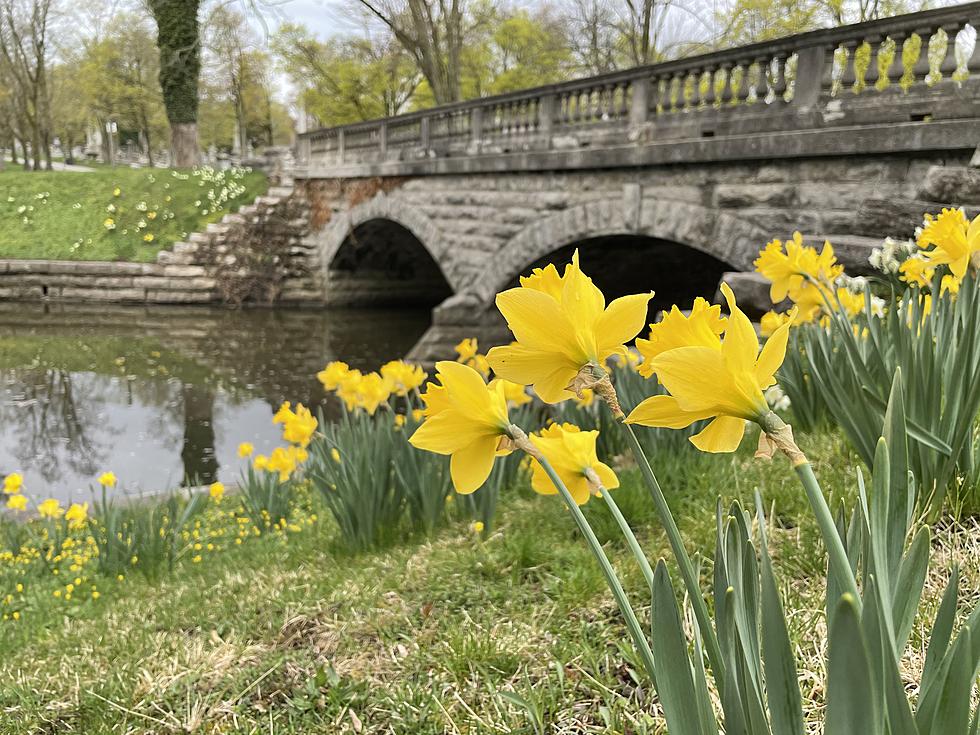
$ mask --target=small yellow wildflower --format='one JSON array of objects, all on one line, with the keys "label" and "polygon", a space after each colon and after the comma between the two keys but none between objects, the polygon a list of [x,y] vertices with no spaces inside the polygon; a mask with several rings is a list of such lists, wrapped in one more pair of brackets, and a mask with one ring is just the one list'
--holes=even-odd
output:
[{"label": "small yellow wildflower", "polygon": [[209,487],[209,494],[212,499],[220,503],[225,492],[225,486],[220,482],[214,482]]},{"label": "small yellow wildflower", "polygon": [[114,219],[110,217],[105,219],[103,223],[104,228],[110,231],[116,229],[116,225]]},{"label": "small yellow wildflower", "polygon": [[481,521],[475,521],[470,524],[470,529],[473,534],[477,535],[482,534],[485,528],[485,524]]},{"label": "small yellow wildflower", "polygon": [[109,471],[110,472],[103,472],[98,479],[99,484],[104,487],[109,488],[115,488],[117,481],[117,479],[113,472]]},{"label": "small yellow wildflower", "polygon": [[143,236],[143,240],[148,243],[153,241],[155,236],[151,233],[147,233]]},{"label": "small yellow wildflower", "polygon": [[113,196],[118,198],[121,194],[121,188],[117,187],[116,186],[113,190]]}]

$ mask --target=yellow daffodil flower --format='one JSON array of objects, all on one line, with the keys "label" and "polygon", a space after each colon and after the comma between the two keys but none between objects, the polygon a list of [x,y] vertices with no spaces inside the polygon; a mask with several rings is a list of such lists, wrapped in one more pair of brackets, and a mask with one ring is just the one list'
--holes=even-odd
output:
[{"label": "yellow daffodil flower", "polygon": [[758,339],[750,321],[738,307],[731,289],[724,282],[721,287],[729,306],[730,313],[720,350],[700,345],[678,347],[662,353],[651,361],[652,370],[670,394],[651,397],[639,404],[627,418],[627,422],[656,427],[683,428],[698,420],[712,418],[711,424],[690,440],[700,449],[707,452],[730,452],[736,449],[744,433],[746,420],[757,421],[770,411],[762,391],[775,383],[775,372],[783,362],[788,338],[789,321],[777,328],[760,352]]},{"label": "yellow daffodil flower", "polygon": [[944,209],[935,218],[929,216],[918,238],[917,243],[933,266],[944,264],[948,265],[952,274],[958,279],[962,279],[975,256],[980,252],[980,215],[969,222],[961,209]]},{"label": "yellow daffodil flower", "polygon": [[317,377],[326,391],[331,391],[337,390],[341,383],[350,373],[350,369],[347,363],[339,361],[332,361],[326,365],[324,369],[317,373]]},{"label": "yellow daffodil flower", "polygon": [[844,287],[839,287],[836,291],[837,300],[842,308],[851,316],[857,315],[864,311],[865,303],[865,298],[863,293],[856,293]]},{"label": "yellow daffodil flower", "polygon": [[399,396],[405,396],[423,384],[428,375],[417,365],[413,365],[401,360],[392,360],[381,367],[380,373],[390,387],[391,392]]},{"label": "yellow daffodil flower", "polygon": [[65,513],[58,500],[52,498],[44,501],[38,505],[38,512],[41,517],[56,519]]},{"label": "yellow daffodil flower", "polygon": [[420,449],[451,456],[450,472],[456,491],[463,494],[472,493],[485,483],[499,450],[508,451],[506,440],[509,424],[504,387],[501,382],[489,387],[476,369],[454,362],[444,361],[436,364],[436,377],[441,385],[430,384],[423,398],[426,402],[426,418],[410,439],[411,444]]},{"label": "yellow daffodil flower", "polygon": [[760,318],[760,331],[763,337],[770,337],[778,328],[790,320],[789,314],[785,312],[781,313],[770,310]]},{"label": "yellow daffodil flower", "polygon": [[486,380],[490,373],[490,368],[486,356],[479,353],[479,349],[478,340],[474,338],[467,338],[458,343],[454,348],[458,355],[457,362],[471,367],[478,371]]},{"label": "yellow daffodil flower", "polygon": [[109,488],[114,488],[117,482],[117,479],[113,472],[103,472],[98,479],[99,484],[104,487]]},{"label": "yellow daffodil flower", "polygon": [[645,377],[650,377],[652,373],[650,362],[658,355],[672,348],[697,344],[715,349],[720,349],[720,336],[725,328],[725,320],[721,315],[721,305],[710,305],[706,298],[696,297],[690,315],[685,315],[675,304],[669,312],[664,312],[660,321],[650,325],[649,339],[636,339],[636,347],[645,360],[638,366],[638,372]]},{"label": "yellow daffodil flower", "polygon": [[14,494],[7,497],[6,507],[15,511],[25,511],[27,508],[27,497],[21,494]]},{"label": "yellow daffodil flower", "polygon": [[283,438],[288,442],[304,447],[308,446],[318,425],[317,419],[312,414],[302,403],[297,404],[296,411],[292,411],[290,402],[284,402],[273,418],[273,423],[283,424]]},{"label": "yellow daffodil flower", "polygon": [[221,502],[225,492],[225,486],[220,482],[214,482],[209,487],[209,494],[211,498],[217,502]]},{"label": "yellow daffodil flower", "polygon": [[345,406],[348,411],[353,411],[359,406],[360,400],[360,385],[363,379],[363,375],[360,370],[355,369],[347,371],[345,375],[339,379],[336,390],[338,396],[344,402]]},{"label": "yellow daffodil flower", "polygon": [[801,232],[794,232],[792,239],[784,244],[777,239],[768,243],[754,263],[758,272],[771,281],[770,296],[773,303],[778,303],[789,297],[800,309],[799,321],[811,321],[828,302],[833,304],[832,285],[845,270],[837,262],[832,245],[825,241],[822,251],[818,254],[815,248],[804,245]]},{"label": "yellow daffodil flower", "polygon": [[367,411],[369,415],[374,415],[380,405],[388,400],[391,392],[390,385],[380,374],[372,372],[364,376],[358,386],[359,407]]},{"label": "yellow daffodil flower", "polygon": [[532,398],[526,390],[525,386],[498,378],[495,378],[490,384],[492,387],[499,383],[503,385],[503,389],[506,400],[509,407],[517,407],[531,402]]},{"label": "yellow daffodil flower", "polygon": [[247,442],[243,442],[238,445],[237,452],[239,458],[243,458],[250,457],[254,452],[254,444]]},{"label": "yellow daffodil flower", "polygon": [[72,503],[65,514],[65,519],[68,523],[68,527],[72,529],[80,529],[85,526],[88,515],[88,503],[80,504]]},{"label": "yellow daffodil flower", "polygon": [[495,301],[517,340],[510,345],[491,349],[487,358],[496,375],[509,381],[531,386],[545,403],[555,403],[570,398],[577,390],[571,389],[583,368],[603,365],[612,354],[625,355],[624,344],[634,338],[646,321],[647,305],[653,293],[626,296],[615,300],[607,306],[603,294],[580,268],[577,250],[561,279],[561,293],[557,292],[557,283],[548,269],[524,279],[521,286],[498,294]]},{"label": "yellow daffodil flower", "polygon": [[935,266],[928,260],[924,257],[912,256],[903,261],[899,268],[899,279],[911,285],[916,285],[921,288],[930,286],[935,270]]},{"label": "yellow daffodil flower", "polygon": [[11,473],[4,478],[3,487],[3,492],[8,495],[19,494],[23,485],[23,476],[19,473]]},{"label": "yellow daffodil flower", "polygon": [[[552,467],[578,505],[586,504],[592,494],[619,487],[619,481],[612,468],[598,460],[596,446],[599,431],[582,431],[576,426],[567,423],[562,425],[554,424],[530,436],[530,440]],[[542,466],[535,458],[531,460],[532,488],[541,495],[554,495],[558,492]]]},{"label": "yellow daffodil flower", "polygon": [[465,364],[478,354],[478,340],[474,338],[467,338],[460,341],[454,348],[458,356],[457,361]]}]

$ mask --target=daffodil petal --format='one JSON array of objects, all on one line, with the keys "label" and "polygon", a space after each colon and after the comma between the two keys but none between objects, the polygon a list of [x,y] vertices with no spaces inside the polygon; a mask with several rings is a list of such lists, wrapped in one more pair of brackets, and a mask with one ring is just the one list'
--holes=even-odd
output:
[{"label": "daffodil petal", "polygon": [[448,409],[425,419],[421,426],[413,433],[409,440],[416,448],[440,454],[453,454],[477,440],[491,436],[495,441],[499,441],[499,435],[488,434],[487,428],[454,409]]},{"label": "daffodil petal", "polygon": [[467,446],[453,453],[450,462],[450,474],[457,493],[464,494],[469,494],[480,488],[486,481],[490,474],[496,454],[496,449],[499,439],[496,435],[478,439]]},{"label": "daffodil petal", "polygon": [[583,505],[588,502],[591,496],[591,488],[586,478],[582,474],[568,479],[564,478],[566,487],[577,505]]},{"label": "daffodil petal", "polygon": [[754,376],[759,388],[764,389],[775,383],[775,374],[784,361],[789,335],[789,329],[795,317],[795,312],[790,318],[777,328],[767,340],[760,353],[754,369]]},{"label": "daffodil petal", "polygon": [[541,464],[536,460],[532,460],[532,474],[531,481],[532,489],[536,492],[543,495],[556,495],[558,491]]},{"label": "daffodil petal", "polygon": [[557,353],[530,349],[516,342],[510,345],[494,347],[487,354],[488,363],[497,377],[521,385],[531,385],[536,382],[546,380],[555,370],[556,362],[567,363],[567,358]]},{"label": "daffodil petal", "polygon": [[510,329],[521,344],[530,349],[548,352],[565,353],[577,344],[576,332],[566,313],[555,299],[543,292],[526,288],[516,288],[499,293],[496,298],[498,309],[505,318]]},{"label": "daffodil petal", "polygon": [[620,483],[618,478],[614,471],[608,465],[600,462],[592,467],[605,490],[611,490],[619,487]]},{"label": "daffodil petal", "polygon": [[736,413],[737,408],[734,383],[721,351],[706,347],[693,346],[676,348],[662,353],[651,361],[651,366],[660,381],[676,399],[680,408],[689,412],[701,412],[710,410],[712,415],[725,412]]},{"label": "daffodil petal", "polygon": [[600,360],[634,338],[643,328],[646,322],[649,301],[654,295],[650,293],[625,296],[612,301],[595,323],[594,331],[599,342],[597,346]]},{"label": "daffodil petal", "polygon": [[751,370],[755,362],[759,349],[758,337],[751,322],[738,307],[733,292],[727,283],[722,282],[721,289],[728,303],[730,313],[721,349],[727,360],[731,370],[735,372]]},{"label": "daffodil petal", "polygon": [[694,412],[681,409],[675,397],[666,395],[658,395],[646,399],[636,406],[626,419],[626,423],[633,423],[653,427],[659,427],[675,429],[685,428],[695,421],[712,416],[713,412]]},{"label": "daffodil petal", "polygon": [[572,398],[574,394],[566,389],[578,373],[578,369],[567,367],[560,367],[545,379],[534,383],[532,387],[534,391],[544,403],[553,404]]},{"label": "daffodil petal", "polygon": [[735,451],[740,443],[745,431],[745,420],[740,418],[728,416],[718,416],[701,432],[689,439],[701,451],[712,453],[726,453]]}]

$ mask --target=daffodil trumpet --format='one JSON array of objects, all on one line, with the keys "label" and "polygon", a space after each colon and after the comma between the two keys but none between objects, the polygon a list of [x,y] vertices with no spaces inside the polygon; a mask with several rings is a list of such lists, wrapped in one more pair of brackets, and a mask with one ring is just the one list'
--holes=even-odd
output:
[{"label": "daffodil trumpet", "polygon": [[[513,448],[524,452],[538,462],[562,498],[598,563],[623,615],[632,640],[652,681],[656,680],[653,656],[649,642],[630,603],[623,587],[602,546],[575,499],[551,464],[520,427],[510,424],[507,428],[507,435]],[[601,483],[595,478],[595,489],[607,498],[611,493],[601,491]]]}]

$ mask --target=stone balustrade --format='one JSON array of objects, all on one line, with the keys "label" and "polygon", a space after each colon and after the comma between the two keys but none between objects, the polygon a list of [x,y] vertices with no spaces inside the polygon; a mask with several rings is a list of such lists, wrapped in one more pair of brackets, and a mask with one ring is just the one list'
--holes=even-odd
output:
[{"label": "stone balustrade", "polygon": [[[975,27],[980,23],[980,1],[832,29],[823,30],[584,79],[438,107],[389,118],[312,131],[298,136],[297,175],[305,178],[433,173],[551,167],[596,167],[595,151],[607,151],[610,165],[642,165],[689,160],[727,160],[764,157],[778,151],[788,156],[941,149],[957,138],[975,137],[976,118],[980,117],[980,54]],[[643,158],[612,154],[616,147],[673,144],[673,151]],[[501,160],[499,154],[550,152],[564,156]],[[924,133],[915,124],[881,136],[880,129],[909,123],[935,123]],[[814,130],[824,133],[790,141],[785,133]],[[880,131],[861,133],[862,127]]]}]

